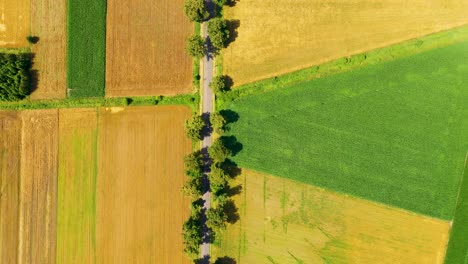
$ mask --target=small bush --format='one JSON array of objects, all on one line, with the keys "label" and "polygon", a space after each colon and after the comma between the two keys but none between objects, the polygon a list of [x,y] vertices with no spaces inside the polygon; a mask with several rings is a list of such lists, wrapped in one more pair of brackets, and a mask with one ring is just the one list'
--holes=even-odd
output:
[{"label": "small bush", "polygon": [[26,37],[27,41],[31,44],[35,44],[39,41],[39,37],[30,35]]}]

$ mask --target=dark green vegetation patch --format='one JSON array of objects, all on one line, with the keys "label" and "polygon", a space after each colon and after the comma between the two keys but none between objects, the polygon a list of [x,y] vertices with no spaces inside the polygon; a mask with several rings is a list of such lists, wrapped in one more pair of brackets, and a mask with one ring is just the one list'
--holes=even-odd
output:
[{"label": "dark green vegetation patch", "polygon": [[443,219],[452,219],[455,209],[458,188],[464,165],[465,154],[468,148],[468,42],[463,42],[411,56],[310,81],[298,82],[278,90],[242,98],[232,103],[229,108],[238,113],[240,118],[232,127],[231,132],[243,145],[243,149],[234,159],[240,166],[296,180]]},{"label": "dark green vegetation patch", "polygon": [[0,53],[0,101],[16,101],[20,100],[24,98],[28,95],[30,90],[31,74],[31,54],[25,53],[16,54],[10,53]]},{"label": "dark green vegetation patch", "polygon": [[69,90],[69,96],[74,97],[93,97],[104,96],[105,92],[105,59],[106,37],[106,0],[68,0],[68,14],[67,51],[67,82]]}]

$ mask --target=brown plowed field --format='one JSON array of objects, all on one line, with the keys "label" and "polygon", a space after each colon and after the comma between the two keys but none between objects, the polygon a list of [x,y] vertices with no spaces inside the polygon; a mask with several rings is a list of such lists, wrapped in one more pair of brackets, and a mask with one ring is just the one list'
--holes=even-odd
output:
[{"label": "brown plowed field", "polygon": [[228,19],[238,20],[237,37],[224,52],[224,73],[232,77],[235,86],[320,64],[327,61],[397,43],[468,23],[468,0],[383,0],[377,1],[351,0],[261,0],[239,0],[234,7],[225,8],[224,16]]},{"label": "brown plowed field", "polygon": [[66,97],[66,4],[67,0],[31,0],[31,34],[40,38],[39,42],[32,47],[32,51],[35,55],[33,68],[37,73],[37,83],[31,95],[31,99],[53,99]]},{"label": "brown plowed field", "polygon": [[19,208],[19,173],[20,151],[21,129],[21,123],[17,113],[13,112],[0,112],[0,263],[15,263],[17,259]]},{"label": "brown plowed field", "polygon": [[60,142],[59,151],[58,196],[57,229],[57,263],[77,264],[94,263],[96,255],[95,249],[95,224],[97,161],[97,110],[93,108],[85,109],[60,109],[59,118],[60,122],[59,127]]},{"label": "brown plowed field", "polygon": [[167,95],[174,95],[191,91],[192,69],[192,59],[184,52],[185,41],[193,32],[193,25],[187,20],[182,11],[184,0],[108,0],[107,4],[106,63],[106,96],[112,96]]},{"label": "brown plowed field", "polygon": [[97,263],[190,263],[183,255],[182,238],[182,225],[189,213],[188,207],[189,201],[183,197],[180,191],[184,181],[182,161],[184,156],[191,151],[191,144],[184,134],[183,123],[191,114],[189,108],[170,107],[135,107],[124,109],[101,109],[100,114],[99,129],[97,199]]},{"label": "brown plowed field", "polygon": [[58,110],[40,110],[36,111],[26,111],[22,112],[23,132],[22,130],[21,165],[20,205],[19,259],[21,263],[46,263],[51,264],[55,263],[56,255],[56,221],[57,199],[57,161],[58,139]]},{"label": "brown plowed field", "polygon": [[12,48],[21,47],[25,47],[29,45],[26,39],[30,32],[30,0],[0,0],[0,47]]}]

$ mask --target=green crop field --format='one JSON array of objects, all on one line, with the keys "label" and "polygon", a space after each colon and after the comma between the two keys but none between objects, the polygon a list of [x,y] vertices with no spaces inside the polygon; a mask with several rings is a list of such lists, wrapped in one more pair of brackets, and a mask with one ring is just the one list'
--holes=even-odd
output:
[{"label": "green crop field", "polygon": [[449,242],[446,255],[445,264],[468,264],[468,197],[468,164],[465,164],[464,178],[462,184],[460,188],[457,206],[454,221],[452,228]]},{"label": "green crop field", "polygon": [[443,219],[453,219],[458,189],[464,165],[465,154],[468,148],[468,60],[468,42],[461,42],[422,53],[310,81],[298,82],[278,90],[241,98],[230,104],[229,108],[238,113],[241,118],[232,125],[230,133],[236,136],[244,148],[233,158],[240,166],[296,180]]},{"label": "green crop field", "polygon": [[68,16],[67,25],[68,29],[67,40],[67,83],[70,97],[93,97],[104,96],[105,92],[105,70],[106,26],[106,0],[68,0]]}]

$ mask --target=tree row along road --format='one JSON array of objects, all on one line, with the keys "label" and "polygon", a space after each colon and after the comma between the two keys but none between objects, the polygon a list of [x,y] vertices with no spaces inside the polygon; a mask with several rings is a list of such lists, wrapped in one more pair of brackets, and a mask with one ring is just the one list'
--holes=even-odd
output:
[{"label": "tree row along road", "polygon": [[[203,77],[202,100],[202,113],[209,115],[213,112],[213,104],[214,98],[213,93],[209,85],[212,81],[213,67],[213,60],[211,56],[205,55],[203,59]],[[201,247],[200,253],[202,258],[210,255],[210,245],[208,241],[204,241]],[[204,206],[205,212],[211,207],[210,200],[211,194],[209,190],[203,194]],[[202,149],[207,149],[212,145],[212,140],[211,133],[203,138],[202,145]],[[207,39],[207,24],[203,22],[203,38]]]}]

